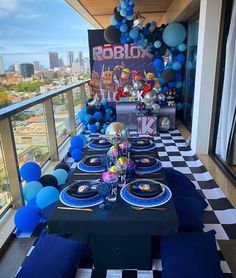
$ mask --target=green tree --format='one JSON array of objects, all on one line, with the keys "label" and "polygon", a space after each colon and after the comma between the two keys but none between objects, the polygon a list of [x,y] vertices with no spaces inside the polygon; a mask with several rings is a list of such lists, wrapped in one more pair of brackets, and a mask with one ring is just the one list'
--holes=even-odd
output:
[{"label": "green tree", "polygon": [[1,89],[0,90],[0,108],[6,107],[7,106],[11,104],[11,100],[10,102],[8,94],[5,90]]},{"label": "green tree", "polygon": [[43,83],[40,81],[34,81],[36,82],[28,81],[27,81],[19,83],[16,87],[16,90],[19,92],[37,92],[39,91],[40,87]]}]

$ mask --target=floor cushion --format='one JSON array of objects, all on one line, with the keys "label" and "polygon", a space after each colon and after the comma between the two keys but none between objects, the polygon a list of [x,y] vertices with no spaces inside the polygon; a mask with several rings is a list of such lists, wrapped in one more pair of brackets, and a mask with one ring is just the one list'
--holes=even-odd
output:
[{"label": "floor cushion", "polygon": [[86,249],[86,245],[81,242],[69,240],[57,235],[53,234],[48,234],[47,232],[43,231],[36,245],[18,273],[16,277],[17,278],[64,278],[66,277],[71,278],[79,264],[79,261]]},{"label": "floor cushion", "polygon": [[164,236],[160,238],[160,250],[163,270],[162,274],[162,278],[219,278],[223,278],[224,276],[220,267],[220,263],[217,251],[215,239],[215,231],[210,231],[206,233],[202,232],[184,233],[179,233],[174,236]]},{"label": "floor cushion", "polygon": [[189,197],[197,199],[201,202],[203,206],[205,209],[208,205],[204,199],[197,191],[195,188],[194,184],[183,174],[181,172],[177,171],[172,168],[164,168],[165,175],[168,183],[168,185],[171,190],[173,194],[173,198],[177,197],[175,196]]}]

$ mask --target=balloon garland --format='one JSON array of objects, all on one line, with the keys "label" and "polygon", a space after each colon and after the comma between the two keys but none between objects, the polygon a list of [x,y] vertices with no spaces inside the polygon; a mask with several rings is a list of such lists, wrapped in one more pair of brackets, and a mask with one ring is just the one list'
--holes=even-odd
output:
[{"label": "balloon garland", "polygon": [[[111,25],[106,28],[104,32],[104,38],[109,43],[136,44],[141,48],[146,48],[149,53],[153,55],[153,64],[156,70],[155,75],[158,80],[160,87],[160,93],[165,94],[170,101],[176,100],[178,103],[178,93],[180,92],[183,85],[183,78],[182,71],[186,58],[185,52],[186,48],[185,40],[186,38],[186,30],[183,24],[179,23],[171,23],[166,25],[164,24],[158,27],[155,21],[150,22],[143,26],[145,19],[139,12],[135,14],[134,11],[134,0],[120,0],[120,5],[114,8],[114,15],[111,16],[110,21]],[[117,97],[122,97],[121,91]]]}]

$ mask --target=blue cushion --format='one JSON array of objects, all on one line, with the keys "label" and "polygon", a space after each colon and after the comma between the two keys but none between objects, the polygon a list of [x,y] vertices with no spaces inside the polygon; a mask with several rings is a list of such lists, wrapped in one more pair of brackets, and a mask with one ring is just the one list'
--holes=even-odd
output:
[{"label": "blue cushion", "polygon": [[199,231],[203,228],[202,217],[204,206],[203,208],[203,203],[197,199],[189,197],[180,197],[178,196],[174,198],[174,202],[179,220],[179,231],[191,232],[194,231]]},{"label": "blue cushion", "polygon": [[160,238],[160,247],[163,271],[162,274],[162,278],[208,278],[223,278],[224,276],[220,267],[220,263],[217,251],[215,240],[215,231],[210,231],[206,233],[202,232],[195,233],[179,233],[174,236],[165,236]]},{"label": "blue cushion", "polygon": [[63,278],[67,277],[70,278],[74,274],[79,263],[79,261],[85,251],[86,247],[84,243],[79,242],[66,239],[57,235],[51,234],[47,234],[46,232],[42,232],[40,238],[35,247],[32,251],[30,255],[17,275],[16,278],[54,278]]},{"label": "blue cushion", "polygon": [[165,168],[164,170],[168,184],[168,185],[171,190],[173,194],[173,198],[175,198],[175,196],[189,197],[197,199],[201,202],[203,206],[205,209],[208,205],[204,199],[197,191],[195,188],[194,184],[183,174],[171,168]]}]

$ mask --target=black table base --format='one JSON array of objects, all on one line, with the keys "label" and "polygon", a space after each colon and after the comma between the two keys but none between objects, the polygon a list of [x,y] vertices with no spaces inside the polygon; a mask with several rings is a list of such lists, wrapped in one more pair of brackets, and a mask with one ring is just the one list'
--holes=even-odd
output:
[{"label": "black table base", "polygon": [[92,250],[94,262],[94,267],[100,269],[139,269],[148,270],[152,269],[151,244],[151,236],[133,236],[99,235],[93,235],[91,241]]}]

